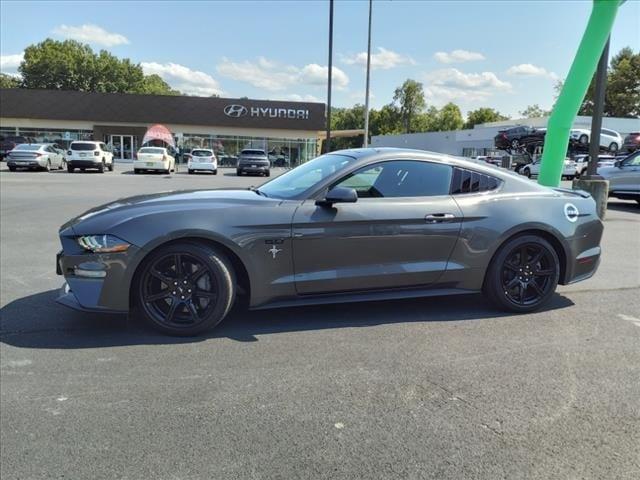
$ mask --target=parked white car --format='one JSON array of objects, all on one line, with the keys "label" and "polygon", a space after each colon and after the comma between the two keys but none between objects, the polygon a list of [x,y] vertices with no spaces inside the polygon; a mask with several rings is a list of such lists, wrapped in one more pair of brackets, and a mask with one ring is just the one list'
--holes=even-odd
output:
[{"label": "parked white car", "polygon": [[163,147],[143,147],[137,151],[137,158],[133,163],[134,173],[138,174],[144,171],[161,171],[166,174],[169,174],[175,170],[175,158],[170,154],[168,149]]},{"label": "parked white car", "polygon": [[6,158],[8,167],[10,171],[15,171],[20,168],[43,170],[49,171],[53,169],[61,169],[65,168],[65,159],[63,154],[62,154],[50,144],[19,144],[9,151]]},{"label": "parked white car", "polygon": [[[527,176],[528,178],[537,177],[539,174],[541,166],[541,156],[531,163],[524,166],[520,170],[520,174]],[[576,176],[576,162],[569,159],[565,159],[563,168],[562,177],[571,180]]]},{"label": "parked white car", "polygon": [[[579,155],[575,157],[576,167],[576,178],[586,174],[588,166],[589,155]],[[597,168],[613,166],[616,160],[616,157],[609,155],[598,155],[598,164]]]},{"label": "parked white car", "polygon": [[113,160],[113,154],[111,150],[105,143],[96,141],[73,141],[70,145],[67,154],[67,169],[69,173],[73,173],[77,167],[82,171],[86,169],[96,169],[102,173],[107,169],[112,172],[114,167]]},{"label": "parked white car", "polygon": [[[623,143],[623,138],[619,133],[612,130],[602,128],[600,136],[600,146],[612,152],[615,152],[619,150]],[[583,145],[589,145],[591,130],[583,129],[572,129],[570,133],[570,137],[572,141],[577,142]]]},{"label": "parked white car", "polygon": [[207,171],[212,172],[215,176],[217,173],[218,162],[213,150],[209,149],[193,149],[188,158],[188,173],[192,174],[198,171]]}]

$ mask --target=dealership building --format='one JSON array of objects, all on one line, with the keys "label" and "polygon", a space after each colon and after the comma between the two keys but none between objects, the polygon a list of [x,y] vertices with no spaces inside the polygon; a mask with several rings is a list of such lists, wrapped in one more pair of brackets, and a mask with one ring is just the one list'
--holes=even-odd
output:
[{"label": "dealership building", "polygon": [[66,146],[73,140],[97,140],[112,145],[117,160],[130,161],[138,149],[148,128],[159,123],[172,131],[176,145],[185,151],[198,147],[215,149],[219,156],[235,156],[244,148],[264,148],[272,158],[285,158],[292,164],[300,163],[316,156],[318,144],[318,132],[325,128],[325,104],[318,103],[176,96],[168,96],[25,89],[0,89],[0,136],[5,137],[17,135],[34,138],[39,142],[54,142]]}]

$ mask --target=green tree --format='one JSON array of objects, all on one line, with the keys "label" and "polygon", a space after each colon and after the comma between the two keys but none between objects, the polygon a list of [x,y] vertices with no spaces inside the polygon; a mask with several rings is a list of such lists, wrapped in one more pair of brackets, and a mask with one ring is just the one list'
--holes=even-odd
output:
[{"label": "green tree", "polygon": [[18,88],[20,85],[20,79],[8,74],[0,73],[0,88]]},{"label": "green tree", "polygon": [[413,132],[412,125],[412,121],[415,116],[423,111],[426,105],[422,83],[416,81],[408,78],[401,86],[396,88],[394,94],[393,99],[399,106],[403,126],[406,133]]},{"label": "green tree", "polygon": [[140,90],[136,93],[156,95],[182,95],[179,91],[172,89],[158,74],[153,74],[144,76],[141,86]]},{"label": "green tree", "polygon": [[468,129],[472,128],[476,125],[486,123],[500,121],[509,119],[510,118],[501,114],[496,110],[492,108],[483,107],[472,111],[468,112],[467,120],[464,125],[464,128]]},{"label": "green tree", "polygon": [[531,118],[544,117],[550,115],[552,111],[543,109],[537,104],[526,106],[525,110],[519,112],[519,114],[526,118]]},{"label": "green tree", "polygon": [[400,110],[396,105],[392,103],[385,105],[379,110],[370,110],[370,136],[402,133],[403,129],[402,118]]},{"label": "green tree", "polygon": [[459,107],[451,102],[442,107],[437,113],[431,128],[432,131],[448,131],[459,130],[463,127],[464,121]]},{"label": "green tree", "polygon": [[96,54],[89,46],[72,40],[58,41],[47,39],[40,43],[26,47],[24,55],[24,59],[19,68],[22,78],[21,86],[24,88],[41,89],[68,90],[109,93],[131,93],[177,95],[181,93],[174,90],[157,75],[145,76],[141,66],[126,58],[121,59],[104,50]]}]

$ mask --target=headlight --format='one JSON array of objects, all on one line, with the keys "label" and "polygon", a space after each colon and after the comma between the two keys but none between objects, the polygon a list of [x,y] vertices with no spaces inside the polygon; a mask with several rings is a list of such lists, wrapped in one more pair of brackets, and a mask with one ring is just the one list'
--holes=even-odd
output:
[{"label": "headlight", "polygon": [[105,253],[124,252],[129,248],[130,244],[112,235],[89,235],[76,238],[78,243],[85,250],[96,253]]}]

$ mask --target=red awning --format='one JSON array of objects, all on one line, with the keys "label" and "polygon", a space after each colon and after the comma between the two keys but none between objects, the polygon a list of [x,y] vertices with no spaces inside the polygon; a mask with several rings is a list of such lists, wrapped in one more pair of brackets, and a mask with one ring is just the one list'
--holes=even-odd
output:
[{"label": "red awning", "polygon": [[172,133],[164,126],[160,124],[157,124],[150,127],[145,134],[143,138],[143,145],[150,141],[155,140],[160,140],[165,142],[171,146],[175,147],[174,139]]}]

